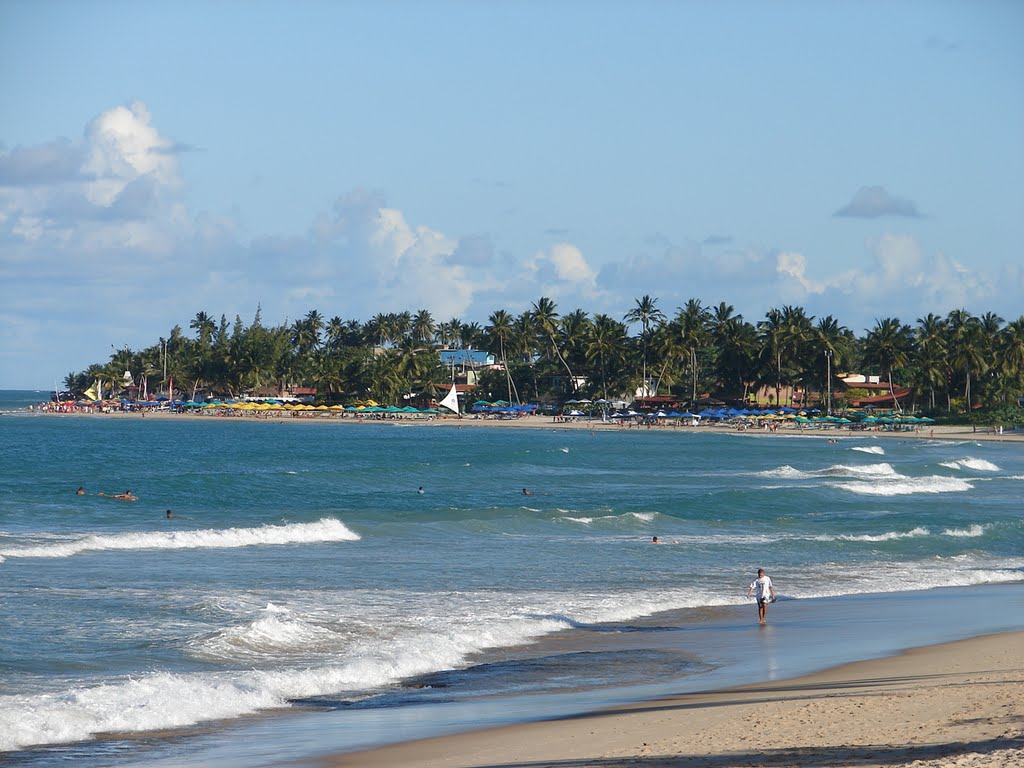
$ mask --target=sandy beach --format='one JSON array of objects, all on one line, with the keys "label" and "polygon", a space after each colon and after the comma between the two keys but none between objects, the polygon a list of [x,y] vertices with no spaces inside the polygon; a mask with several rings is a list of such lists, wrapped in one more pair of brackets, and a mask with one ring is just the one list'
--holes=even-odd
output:
[{"label": "sandy beach", "polygon": [[206,421],[213,419],[244,422],[328,424],[371,427],[385,425],[416,426],[430,428],[458,427],[556,429],[605,431],[658,432],[695,434],[710,433],[718,434],[732,433],[769,438],[795,436],[847,439],[919,439],[1024,442],[1024,430],[1004,430],[1001,435],[989,428],[937,425],[911,431],[863,430],[799,428],[789,423],[781,423],[778,431],[773,433],[753,428],[739,430],[735,425],[707,424],[694,427],[669,420],[654,426],[623,425],[617,421],[602,421],[598,419],[565,419],[534,415],[508,419],[475,416],[471,414],[459,418],[453,415],[431,418],[373,418],[302,413],[225,411],[221,413],[173,413],[165,411],[92,413],[76,412],[68,413],[42,411],[33,415],[88,418],[159,419]]},{"label": "sandy beach", "polygon": [[1006,633],[916,649],[893,657],[844,665],[816,674],[785,681],[667,697],[567,719],[521,725],[402,744],[333,758],[324,763],[333,768],[394,768],[410,766],[421,768],[612,768],[629,768],[789,766],[796,768],[834,766],[940,768],[1005,768],[1024,764],[1024,633]]}]

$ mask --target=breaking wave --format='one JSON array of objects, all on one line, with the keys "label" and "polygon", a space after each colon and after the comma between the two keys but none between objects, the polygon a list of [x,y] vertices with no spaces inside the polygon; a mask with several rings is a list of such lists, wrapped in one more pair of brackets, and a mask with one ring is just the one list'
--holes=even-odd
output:
[{"label": "breaking wave", "polygon": [[1002,469],[993,463],[986,460],[967,457],[962,459],[945,462],[940,462],[940,466],[952,469],[969,469],[977,471],[996,472]]},{"label": "breaking wave", "polygon": [[194,531],[127,533],[101,535],[95,534],[49,544],[0,550],[0,558],[60,558],[73,556],[85,552],[127,550],[165,549],[169,550],[231,548],[263,545],[300,544],[358,540],[362,538],[336,519],[325,518],[316,522],[265,526],[248,528],[209,529]]},{"label": "breaking wave", "polygon": [[850,449],[856,451],[872,454],[879,455],[884,455],[885,453],[884,449],[880,446],[855,446]]}]

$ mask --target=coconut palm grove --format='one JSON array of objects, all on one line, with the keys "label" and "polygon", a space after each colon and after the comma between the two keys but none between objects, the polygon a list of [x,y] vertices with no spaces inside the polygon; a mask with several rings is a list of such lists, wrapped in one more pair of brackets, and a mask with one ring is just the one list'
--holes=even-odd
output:
[{"label": "coconut palm grove", "polygon": [[[258,308],[251,324],[199,312],[188,322],[188,333],[178,324],[147,348],[117,350],[109,360],[67,375],[64,383],[71,396],[80,397],[98,380],[112,397],[130,386],[140,397],[173,391],[192,398],[283,394],[301,387],[325,404],[371,399],[387,404],[448,388],[459,371],[445,363],[441,350],[480,350],[494,359],[474,372],[474,397],[519,403],[560,404],[571,399],[642,400],[668,395],[692,408],[711,398],[731,403],[787,405],[797,392],[802,405],[824,404],[827,394],[837,409],[868,393],[840,385],[839,375],[849,371],[876,377],[893,398],[887,405],[947,418],[997,418],[1006,424],[1024,424],[1024,315],[1009,322],[991,312],[978,316],[960,308],[945,315],[929,314],[909,324],[896,317],[880,318],[860,335],[832,316],[814,317],[798,306],[775,307],[753,322],[724,302],[711,307],[694,298],[673,310],[660,306],[657,298],[645,294],[619,317],[576,309],[561,314],[554,300],[543,296],[520,314],[495,309],[484,325],[455,318],[440,321],[427,311],[378,314],[366,321],[324,316],[315,309],[294,322],[266,325]],[[896,400],[897,388],[904,391],[902,407]]]}]

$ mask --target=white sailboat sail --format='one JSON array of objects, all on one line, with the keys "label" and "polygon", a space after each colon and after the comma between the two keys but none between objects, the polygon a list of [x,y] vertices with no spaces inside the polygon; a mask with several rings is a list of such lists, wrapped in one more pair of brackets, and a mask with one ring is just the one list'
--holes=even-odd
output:
[{"label": "white sailboat sail", "polygon": [[459,407],[457,393],[455,384],[453,383],[450,391],[438,404],[447,408],[457,414],[459,413]]}]

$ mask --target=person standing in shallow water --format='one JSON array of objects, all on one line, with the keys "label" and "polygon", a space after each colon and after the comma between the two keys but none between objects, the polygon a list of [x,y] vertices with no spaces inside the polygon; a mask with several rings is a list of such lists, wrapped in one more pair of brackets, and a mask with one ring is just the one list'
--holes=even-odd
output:
[{"label": "person standing in shallow water", "polygon": [[766,624],[766,619],[767,603],[775,601],[775,595],[772,581],[770,577],[766,575],[764,569],[758,569],[757,578],[748,586],[747,597],[754,593],[757,601],[759,624]]}]

